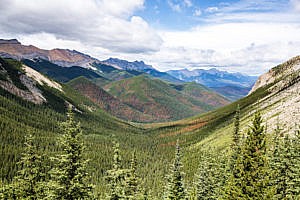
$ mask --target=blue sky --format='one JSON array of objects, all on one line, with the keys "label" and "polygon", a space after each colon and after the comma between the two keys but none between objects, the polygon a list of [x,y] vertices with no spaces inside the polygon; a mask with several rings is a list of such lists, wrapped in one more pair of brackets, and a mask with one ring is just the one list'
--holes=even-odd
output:
[{"label": "blue sky", "polygon": [[145,1],[144,8],[136,13],[142,17],[147,21],[154,27],[158,29],[180,30],[184,30],[189,29],[196,25],[203,23],[203,17],[211,15],[215,13],[220,6],[223,7],[239,1],[230,0],[225,2],[222,0],[221,1],[217,0],[199,0],[195,1],[189,0],[149,0]]},{"label": "blue sky", "polygon": [[[252,15],[266,13],[266,14],[279,13],[286,13],[290,12],[293,6],[289,0],[226,0],[228,1],[220,0],[149,0],[144,2],[144,8],[136,12],[135,14],[140,16],[147,21],[150,25],[156,29],[179,30],[185,30],[193,28],[195,26],[204,25],[208,25],[213,23],[217,23],[217,21],[210,21],[209,19],[220,17],[224,15],[250,14]],[[247,19],[233,19],[229,20],[224,18],[222,22],[247,22]]]},{"label": "blue sky", "polygon": [[26,45],[31,44],[44,49],[61,48],[74,49],[91,55],[101,60],[111,57],[116,57],[130,61],[142,60],[160,70],[179,69],[209,68],[213,66],[222,69],[230,71],[258,75],[266,71],[272,67],[296,55],[300,55],[300,0],[29,0],[0,0],[0,38],[16,38]]}]

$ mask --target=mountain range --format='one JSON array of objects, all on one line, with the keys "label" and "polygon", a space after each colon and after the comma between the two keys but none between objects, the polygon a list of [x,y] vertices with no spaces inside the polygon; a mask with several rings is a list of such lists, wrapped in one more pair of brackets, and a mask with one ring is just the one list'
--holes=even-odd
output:
[{"label": "mountain range", "polygon": [[181,83],[184,82],[180,80],[169,74],[165,72],[161,72],[157,70],[150,65],[145,64],[143,61],[137,61],[131,62],[124,60],[123,60],[116,58],[110,58],[108,59],[103,61],[104,63],[118,67],[119,67],[125,70],[133,70],[143,72],[148,74],[154,77],[159,78],[168,82],[177,83]]},{"label": "mountain range", "polygon": [[138,61],[130,62],[116,58],[112,58],[102,61],[82,53],[75,50],[61,49],[43,50],[31,45],[23,45],[15,39],[7,40],[0,39],[0,56],[12,58],[19,60],[40,60],[47,61],[62,67],[73,67],[75,66],[93,70],[102,76],[113,81],[131,77],[145,73],[168,82],[180,84],[184,82],[196,82],[214,90],[215,91],[220,94],[231,100],[236,100],[248,94],[257,77],[249,76],[238,73],[230,73],[212,68],[208,70],[201,69],[197,69],[190,71],[186,69],[180,70],[171,70],[166,72],[162,72],[154,68],[153,66],[146,64],[142,61]]},{"label": "mountain range", "polygon": [[252,76],[244,75],[240,73],[230,73],[225,71],[221,71],[215,68],[208,69],[210,70],[198,69],[190,70],[186,69],[178,70],[170,70],[166,72],[184,82],[195,82],[206,86],[210,88],[232,100],[236,100],[242,97],[246,96],[251,89],[257,78],[256,76]]},{"label": "mountain range", "polygon": [[152,78],[145,75],[138,76],[118,81],[112,82],[104,86],[105,90],[131,107],[135,108],[143,113],[151,116],[158,121],[166,121],[182,119],[199,113],[203,113],[229,103],[227,99],[196,83],[193,87],[189,87],[189,84],[171,85],[161,80]]},{"label": "mountain range", "polygon": [[167,73],[159,71],[141,61],[137,61],[131,62],[114,58],[103,61],[98,60],[74,50],[62,49],[45,50],[29,45],[30,46],[23,45],[16,40],[0,40],[0,54],[6,58],[11,58],[20,60],[22,64],[39,72],[61,83],[66,83],[85,96],[95,103],[107,112],[121,119],[138,122],[156,122],[176,120],[188,117],[211,110],[230,103],[228,99],[199,84],[187,84],[172,76]]},{"label": "mountain range", "polygon": [[[165,184],[165,176],[174,155],[174,146],[178,140],[184,153],[182,160],[186,183],[192,185],[194,175],[202,166],[198,159],[201,152],[206,151],[220,155],[226,154],[232,142],[233,125],[232,121],[238,104],[241,110],[240,115],[240,128],[241,134],[246,133],[253,115],[258,109],[262,114],[266,134],[271,137],[279,123],[283,134],[293,134],[297,128],[295,124],[299,123],[300,99],[299,91],[300,85],[300,55],[269,70],[266,74],[260,76],[248,96],[214,110],[176,121],[143,124],[128,122],[113,116],[104,110],[108,101],[113,103],[107,105],[116,105],[111,112],[117,113],[119,108],[124,110],[132,108],[132,104],[148,112],[145,118],[152,115],[140,101],[146,99],[146,103],[152,106],[153,102],[159,101],[158,106],[170,101],[176,108],[169,107],[182,113],[177,107],[185,101],[186,105],[194,103],[197,98],[210,101],[214,105],[219,102],[213,102],[215,93],[205,87],[196,83],[186,83],[180,84],[168,83],[147,74],[132,75],[132,77],[114,81],[100,75],[100,72],[92,71],[102,77],[79,76],[65,83],[57,81],[25,64],[24,60],[17,60],[9,58],[0,58],[0,126],[1,130],[0,139],[0,158],[1,179],[10,182],[16,174],[16,165],[23,149],[24,134],[34,134],[38,143],[41,153],[48,155],[58,154],[59,150],[55,145],[57,136],[61,134],[59,126],[66,118],[65,114],[68,106],[73,107],[74,119],[80,122],[83,131],[83,135],[92,175],[91,180],[99,193],[104,194],[104,177],[113,164],[113,156],[112,142],[117,140],[120,144],[120,151],[125,165],[130,163],[132,152],[135,152],[139,163],[137,172],[144,181],[145,188],[151,188],[151,195],[158,198],[162,196],[161,189]],[[132,109],[133,116],[139,114],[138,109]],[[211,99],[206,92],[212,92]],[[193,96],[194,100],[189,100],[189,96]],[[162,89],[163,97],[159,89]],[[46,58],[47,62],[53,63]],[[99,86],[100,81],[103,86]],[[121,92],[126,89],[126,93]]]}]

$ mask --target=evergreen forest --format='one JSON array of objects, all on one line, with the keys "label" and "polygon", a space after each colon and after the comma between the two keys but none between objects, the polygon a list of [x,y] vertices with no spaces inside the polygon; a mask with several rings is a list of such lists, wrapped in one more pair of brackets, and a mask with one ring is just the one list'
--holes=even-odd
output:
[{"label": "evergreen forest", "polygon": [[[277,123],[263,116],[272,109],[274,96],[285,92],[288,88],[297,87],[299,74],[277,78],[275,82],[259,88],[248,96],[221,108],[189,118],[172,122],[142,124],[121,120],[105,112],[96,104],[66,84],[61,84],[62,92],[45,84],[37,84],[38,88],[47,100],[44,104],[36,104],[26,100],[0,87],[0,199],[108,199],[112,200],[123,199],[239,199],[300,199],[300,130],[297,124],[293,124],[293,130],[286,131],[281,118],[274,113]],[[20,62],[10,59],[0,59],[0,81],[13,83],[19,90],[27,91],[28,89],[20,79],[25,73]],[[284,100],[277,100],[273,105],[281,104]],[[298,96],[290,92],[290,98]],[[283,82],[282,87],[273,87]],[[276,67],[278,73],[278,68],[286,66],[286,64]]]}]

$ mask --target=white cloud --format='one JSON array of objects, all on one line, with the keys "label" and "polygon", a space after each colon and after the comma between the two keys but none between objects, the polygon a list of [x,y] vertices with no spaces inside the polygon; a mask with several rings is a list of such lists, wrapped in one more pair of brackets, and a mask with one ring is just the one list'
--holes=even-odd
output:
[{"label": "white cloud", "polygon": [[19,35],[33,35],[41,33],[46,33],[55,35],[58,39],[75,40],[93,46],[103,47],[113,51],[126,52],[149,52],[159,50],[162,40],[150,26],[141,18],[131,14],[136,10],[143,9],[144,0],[128,0],[124,1],[114,0],[87,0],[83,1],[79,0],[33,0],[29,1],[21,0],[0,0],[0,34],[5,34],[9,33]]},{"label": "white cloud", "polygon": [[231,71],[245,72],[258,75],[264,72],[277,64],[294,56],[300,53],[300,26],[296,23],[292,24],[278,23],[230,23],[223,24],[200,26],[188,31],[165,31],[160,33],[165,42],[160,51],[156,53],[151,57],[150,62],[154,63],[162,69],[166,70],[172,68],[191,68],[206,65],[215,65],[222,66]]},{"label": "white cloud", "polygon": [[167,2],[169,6],[173,11],[178,12],[179,12],[179,13],[183,11],[184,8],[189,8],[193,6],[193,4],[191,0],[168,0]]},{"label": "white cloud", "polygon": [[188,7],[192,7],[193,6],[193,2],[192,4],[191,0],[185,0],[183,1],[185,6]]},{"label": "white cloud", "polygon": [[175,3],[171,0],[168,0],[168,4],[173,11],[177,12],[181,12],[181,10],[182,12],[181,7],[179,3]]},{"label": "white cloud", "polygon": [[228,13],[231,12],[231,13],[236,12],[256,12],[252,14],[254,14],[258,12],[262,12],[266,11],[270,12],[271,11],[282,11],[282,9],[288,5],[287,0],[240,0],[235,2],[226,4],[220,4],[219,11],[222,12]]},{"label": "white cloud", "polygon": [[197,10],[196,8],[193,15],[199,17],[197,16],[201,16],[202,12],[201,9],[198,8]]},{"label": "white cloud", "polygon": [[294,10],[299,12],[300,10],[300,0],[290,0],[292,7],[293,5]]},{"label": "white cloud", "polygon": [[217,7],[208,7],[205,11],[210,13],[214,13],[219,11],[219,8]]},{"label": "white cloud", "polygon": [[[133,16],[134,11],[144,9],[142,0],[87,0],[83,1],[77,0],[34,0],[30,1],[22,0],[0,0],[0,36],[5,38],[16,37],[26,44],[32,44],[42,48],[64,48],[75,49],[91,55],[100,59],[105,59],[109,57],[116,57],[129,60],[143,60],[162,70],[166,70],[174,68],[193,68],[202,66],[213,65],[223,66],[225,70],[244,72],[257,75],[293,56],[300,54],[300,36],[299,13],[295,12],[299,7],[299,0],[290,0],[290,4],[283,8],[283,0],[241,0],[237,3],[231,4],[221,4],[214,8],[209,8],[213,13],[201,13],[201,9],[193,8],[195,16],[203,15],[198,19],[202,24],[185,31],[164,30],[156,31],[152,29],[144,19],[138,16]],[[181,1],[169,0],[178,13],[189,6],[188,1],[180,0]]]}]

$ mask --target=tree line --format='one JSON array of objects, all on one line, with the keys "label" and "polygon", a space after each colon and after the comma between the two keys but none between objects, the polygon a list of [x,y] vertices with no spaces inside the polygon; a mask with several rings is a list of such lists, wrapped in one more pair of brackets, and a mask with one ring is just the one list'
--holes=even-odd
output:
[{"label": "tree line", "polygon": [[177,140],[174,159],[165,178],[165,185],[161,190],[161,194],[156,195],[151,192],[151,188],[142,188],[143,181],[137,173],[137,166],[136,153],[132,151],[132,158],[129,167],[123,168],[118,142],[114,142],[113,163],[111,169],[106,172],[105,194],[95,194],[88,172],[88,162],[85,158],[84,153],[85,147],[82,140],[82,131],[79,123],[75,123],[71,109],[67,113],[68,119],[61,125],[63,132],[59,140],[61,151],[57,156],[39,155],[38,147],[32,135],[25,136],[24,149],[20,160],[17,174],[9,184],[1,184],[0,199],[65,199],[69,200],[82,199],[106,199],[111,200],[126,199],[131,200],[154,199],[177,200],[224,199],[258,200],[267,199],[300,199],[300,130],[296,131],[294,135],[283,134],[278,124],[275,132],[271,139],[266,133],[266,127],[263,123],[261,115],[258,111],[254,114],[251,126],[244,133],[240,129],[240,111],[238,107],[234,121],[234,130],[232,134],[232,143],[229,150],[224,154],[220,155],[211,150],[199,151],[199,168],[193,182],[189,184],[184,181],[185,175],[183,171],[182,154],[180,147],[180,141]]}]

